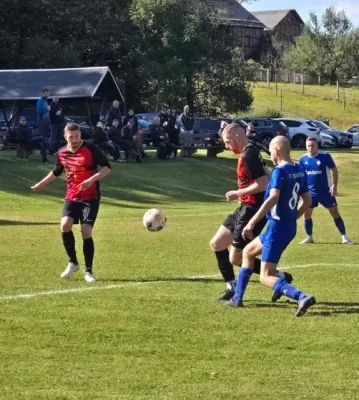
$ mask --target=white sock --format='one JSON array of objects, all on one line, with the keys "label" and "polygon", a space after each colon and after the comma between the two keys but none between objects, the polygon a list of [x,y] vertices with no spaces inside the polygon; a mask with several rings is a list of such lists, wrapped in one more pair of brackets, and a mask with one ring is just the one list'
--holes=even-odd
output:
[{"label": "white sock", "polygon": [[226,282],[227,289],[232,290],[234,290],[236,286],[236,282],[235,280],[231,280],[233,281]]}]

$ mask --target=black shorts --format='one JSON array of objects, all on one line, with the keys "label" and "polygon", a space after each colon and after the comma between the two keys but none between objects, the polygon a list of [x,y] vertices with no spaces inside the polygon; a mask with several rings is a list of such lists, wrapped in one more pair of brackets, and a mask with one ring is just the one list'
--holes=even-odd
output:
[{"label": "black shorts", "polygon": [[[258,207],[253,206],[248,204],[241,204],[234,213],[230,214],[221,224],[233,233],[233,237],[232,246],[239,249],[243,249],[250,241],[247,240],[242,237],[242,231],[243,229],[258,210]],[[265,217],[256,224],[253,230],[253,237],[258,237],[267,222]]]},{"label": "black shorts", "polygon": [[100,200],[76,201],[65,200],[65,201],[62,213],[62,217],[71,217],[74,221],[75,224],[81,223],[82,224],[88,224],[94,226],[98,212],[99,208]]}]

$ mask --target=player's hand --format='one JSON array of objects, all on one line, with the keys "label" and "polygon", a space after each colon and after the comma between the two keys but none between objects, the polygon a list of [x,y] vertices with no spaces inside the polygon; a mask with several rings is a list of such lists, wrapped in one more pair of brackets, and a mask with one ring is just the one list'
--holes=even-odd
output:
[{"label": "player's hand", "polygon": [[87,190],[93,183],[92,179],[90,178],[84,181],[76,187],[80,191]]},{"label": "player's hand", "polygon": [[255,224],[253,222],[249,221],[247,225],[243,228],[242,233],[242,237],[246,240],[252,240],[253,238],[253,231]]},{"label": "player's hand", "polygon": [[226,193],[225,196],[227,200],[227,201],[238,200],[239,196],[239,191],[230,191]]},{"label": "player's hand", "polygon": [[35,192],[39,192],[43,189],[43,185],[40,183],[36,183],[35,185],[31,186],[31,189]]},{"label": "player's hand", "polygon": [[333,184],[330,188],[330,193],[332,197],[335,197],[337,194],[337,187],[334,185]]},{"label": "player's hand", "polygon": [[221,121],[220,128],[221,129],[223,129],[228,125],[225,121]]}]

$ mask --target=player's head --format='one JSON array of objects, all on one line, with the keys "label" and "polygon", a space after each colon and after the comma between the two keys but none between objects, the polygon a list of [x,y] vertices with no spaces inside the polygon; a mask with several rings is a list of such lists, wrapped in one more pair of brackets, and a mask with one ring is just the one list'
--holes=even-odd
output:
[{"label": "player's head", "polygon": [[155,117],[154,120],[154,125],[159,126],[161,121],[160,118],[161,117]]},{"label": "player's head", "polygon": [[24,116],[20,116],[19,120],[19,124],[23,126],[25,126],[27,123],[26,117]]},{"label": "player's head", "polygon": [[269,147],[272,162],[276,165],[278,164],[280,160],[286,160],[290,158],[290,143],[288,139],[286,137],[282,136],[275,136],[271,141]]},{"label": "player's head", "polygon": [[65,126],[64,135],[66,141],[67,141],[69,149],[73,151],[78,149],[82,144],[81,135],[81,131],[79,125],[73,122],[69,123]]},{"label": "player's head", "polygon": [[119,102],[118,100],[114,100],[112,105],[114,109],[115,108],[119,108],[120,103]]},{"label": "player's head", "polygon": [[224,142],[226,148],[230,149],[234,154],[239,154],[243,151],[244,147],[248,145],[248,141],[246,135],[245,129],[240,125],[235,123],[231,123],[225,127],[222,134],[222,138]]},{"label": "player's head", "polygon": [[54,97],[53,95],[53,102],[57,104],[58,102],[59,104],[59,97],[55,95]]},{"label": "player's head", "polygon": [[133,109],[129,109],[128,114],[130,116],[134,116],[134,110]]},{"label": "player's head", "polygon": [[306,140],[306,149],[309,155],[313,156],[317,154],[318,150],[318,143],[316,138],[314,137],[308,137]]},{"label": "player's head", "polygon": [[117,119],[113,119],[112,123],[112,127],[113,126],[116,128],[118,128],[119,124],[119,120]]},{"label": "player's head", "polygon": [[47,99],[49,96],[49,90],[47,89],[43,89],[42,92],[42,97]]}]

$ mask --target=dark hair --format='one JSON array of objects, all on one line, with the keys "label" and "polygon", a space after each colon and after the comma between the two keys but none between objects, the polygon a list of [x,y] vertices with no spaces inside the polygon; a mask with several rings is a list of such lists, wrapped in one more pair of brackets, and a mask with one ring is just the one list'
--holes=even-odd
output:
[{"label": "dark hair", "polygon": [[308,141],[306,142],[313,141],[317,143],[317,139],[314,137],[309,137],[305,140]]},{"label": "dark hair", "polygon": [[71,132],[80,131],[80,126],[77,124],[73,122],[70,122],[66,124],[65,128],[65,132],[67,131]]},{"label": "dark hair", "polygon": [[45,89],[42,90],[42,93],[49,92],[49,90],[45,88]]}]

